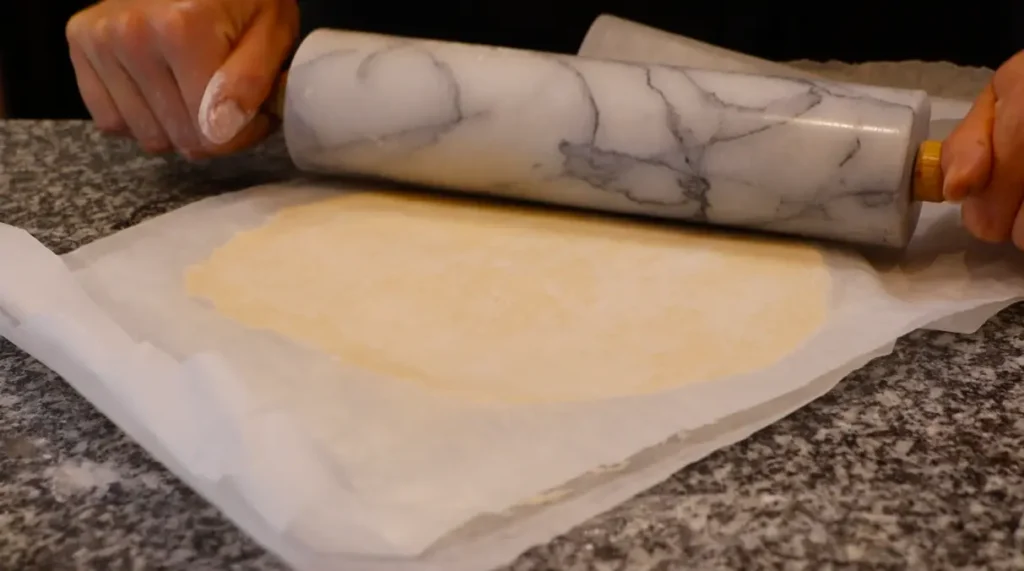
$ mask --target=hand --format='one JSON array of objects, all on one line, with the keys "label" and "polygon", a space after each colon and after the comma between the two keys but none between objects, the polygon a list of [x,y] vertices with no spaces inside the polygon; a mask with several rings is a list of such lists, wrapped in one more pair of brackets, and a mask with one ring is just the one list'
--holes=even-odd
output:
[{"label": "hand", "polygon": [[991,82],[975,102],[970,112],[943,145],[942,168],[944,175],[944,198],[953,201],[962,201],[962,215],[965,227],[980,240],[997,243],[1012,240],[1017,247],[1024,250],[1024,110],[1024,50],[1010,59],[997,70]]},{"label": "hand", "polygon": [[271,130],[272,120],[260,111],[297,36],[299,17],[296,0],[104,0],[71,17],[65,30],[81,96],[98,127],[104,132],[131,135],[147,152],[160,153],[173,150],[190,159],[233,152],[258,142]]}]

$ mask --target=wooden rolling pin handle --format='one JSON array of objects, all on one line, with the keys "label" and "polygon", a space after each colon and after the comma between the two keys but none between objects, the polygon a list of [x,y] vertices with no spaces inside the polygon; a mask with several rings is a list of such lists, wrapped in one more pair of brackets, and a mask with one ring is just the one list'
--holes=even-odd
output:
[{"label": "wooden rolling pin handle", "polygon": [[912,193],[914,201],[940,203],[944,201],[943,192],[943,176],[941,166],[941,155],[942,145],[941,141],[927,140],[920,145],[915,162],[912,184]]}]

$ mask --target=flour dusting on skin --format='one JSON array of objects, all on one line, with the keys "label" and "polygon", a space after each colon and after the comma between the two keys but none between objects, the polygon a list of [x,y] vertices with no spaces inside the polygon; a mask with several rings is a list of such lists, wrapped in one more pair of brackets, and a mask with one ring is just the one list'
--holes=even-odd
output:
[{"label": "flour dusting on skin", "polygon": [[212,143],[219,145],[226,144],[236,137],[254,117],[253,113],[244,111],[235,101],[228,99],[223,99],[223,93],[226,77],[222,71],[218,71],[211,79],[207,86],[200,104],[197,121],[204,137]]},{"label": "flour dusting on skin", "polygon": [[100,495],[104,494],[111,484],[121,481],[121,476],[110,466],[93,462],[88,460],[73,460],[62,463],[59,467],[47,469],[47,475],[51,480],[51,487],[54,495],[61,499],[76,495],[94,493]]}]

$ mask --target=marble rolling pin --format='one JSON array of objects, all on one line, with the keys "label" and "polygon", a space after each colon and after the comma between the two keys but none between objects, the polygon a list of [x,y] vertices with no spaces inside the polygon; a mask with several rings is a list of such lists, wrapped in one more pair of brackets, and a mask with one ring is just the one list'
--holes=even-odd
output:
[{"label": "marble rolling pin", "polygon": [[848,243],[901,248],[909,242],[923,201],[941,201],[940,143],[926,140],[931,106],[925,93],[803,79],[792,79],[590,59],[483,46],[419,40],[353,32],[319,30],[304,39],[276,99],[290,156],[299,168],[315,172],[370,176],[426,186],[590,209],[773,232]]}]

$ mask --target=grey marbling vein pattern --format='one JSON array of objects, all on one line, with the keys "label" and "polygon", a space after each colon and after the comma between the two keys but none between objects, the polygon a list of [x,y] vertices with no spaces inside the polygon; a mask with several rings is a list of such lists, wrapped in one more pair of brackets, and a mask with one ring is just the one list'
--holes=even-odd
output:
[{"label": "grey marbling vein pattern", "polygon": [[902,246],[908,240],[918,212],[908,203],[911,160],[928,126],[928,106],[924,94],[800,79],[766,78],[657,65],[611,62],[493,48],[393,38],[368,34],[324,31],[309,37],[300,49],[290,73],[285,122],[287,145],[297,164],[309,170],[363,174],[440,187],[622,212],[774,231],[878,245]]},{"label": "grey marbling vein pattern", "polygon": [[[503,571],[593,571],[813,569],[1024,569],[1024,307],[1008,309],[973,336],[918,332],[900,341],[895,351],[848,377],[835,390],[774,425],[683,470],[658,487],[544,545],[525,553]],[[170,569],[186,571],[281,570],[285,568],[173,477],[49,370],[6,342],[0,340],[0,569],[29,571]],[[104,139],[83,122],[0,122],[0,222],[24,226],[53,250],[65,252],[131,224],[213,194],[295,176],[277,141],[242,157],[196,166],[142,155],[126,143]]]}]

